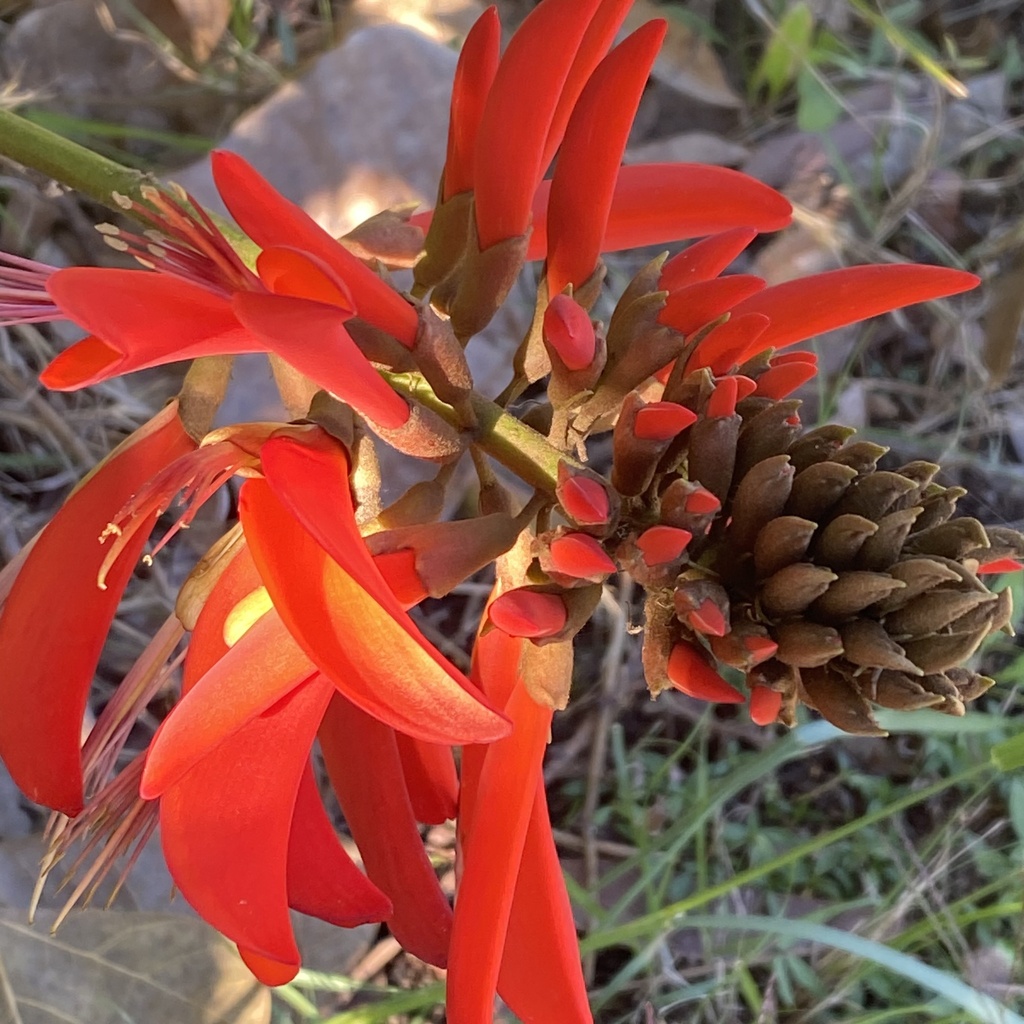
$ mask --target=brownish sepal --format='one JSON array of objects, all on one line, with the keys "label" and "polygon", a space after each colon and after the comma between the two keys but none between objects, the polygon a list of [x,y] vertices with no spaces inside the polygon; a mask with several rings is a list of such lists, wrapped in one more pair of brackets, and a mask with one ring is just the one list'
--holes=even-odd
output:
[{"label": "brownish sepal", "polygon": [[405,454],[435,462],[444,462],[461,454],[465,448],[466,441],[450,424],[433,411],[415,403],[410,403],[410,418],[399,428],[385,428],[377,424],[367,421],[375,434],[392,447]]},{"label": "brownish sepal", "polygon": [[734,415],[709,418],[704,415],[690,429],[687,468],[688,478],[701,484],[723,503],[732,486],[736,454],[736,443],[742,423],[741,417]]},{"label": "brownish sepal", "polygon": [[[449,321],[441,318],[429,305],[421,304],[419,308],[419,324],[413,350],[414,357],[421,372],[437,396],[444,402],[461,410],[467,408],[466,399],[473,387],[472,375],[463,347],[456,338]],[[466,423],[468,429],[476,424]]]},{"label": "brownish sepal", "polygon": [[423,255],[415,265],[413,294],[422,296],[432,289],[431,303],[447,313],[449,302],[455,291],[457,272],[467,247],[473,214],[473,195],[471,191],[460,192],[443,203],[440,198],[443,181],[439,188],[438,199],[423,246]]},{"label": "brownish sepal", "polygon": [[470,219],[470,235],[458,276],[458,285],[448,310],[455,335],[463,344],[486,327],[505,300],[515,283],[525,262],[530,230],[518,237],[506,239],[481,252],[476,232],[475,221]]},{"label": "brownish sepal", "polygon": [[512,547],[522,528],[512,516],[493,514],[471,519],[413,524],[383,531],[366,537],[367,549],[375,555],[406,549],[414,550],[416,571],[428,594],[436,598],[444,596],[471,575],[489,564]]},{"label": "brownish sepal", "polygon": [[410,221],[411,214],[419,204],[414,202],[378,212],[339,238],[340,242],[357,257],[365,261],[378,261],[389,269],[408,269],[416,265],[423,253],[425,241],[424,230]]},{"label": "brownish sepal", "polygon": [[654,440],[638,438],[634,431],[637,412],[647,405],[636,391],[631,391],[624,398],[613,433],[613,461],[611,477],[612,486],[623,496],[637,496],[647,490],[653,480],[659,461],[674,439]]}]

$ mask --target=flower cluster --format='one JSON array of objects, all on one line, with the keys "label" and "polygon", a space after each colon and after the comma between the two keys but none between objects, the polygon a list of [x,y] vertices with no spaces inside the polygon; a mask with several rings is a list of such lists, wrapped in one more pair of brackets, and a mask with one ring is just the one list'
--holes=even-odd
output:
[{"label": "flower cluster", "polygon": [[[653,693],[670,685],[707,701],[748,702],[755,722],[792,721],[800,700],[851,731],[871,730],[870,702],[898,707],[937,705],[955,714],[988,683],[958,666],[1009,614],[1008,597],[991,595],[977,574],[1016,568],[1024,538],[951,517],[957,494],[932,482],[936,466],[877,471],[879,450],[834,427],[803,434],[792,392],[815,374],[814,356],[787,346],[885,311],[973,288],[977,279],[961,271],[913,265],[852,267],[772,287],[755,276],[723,273],[757,234],[786,226],[791,207],[777,192],[735,171],[695,165],[621,165],[627,135],[666,27],[654,20],[613,46],[630,0],[542,0],[499,56],[499,24],[492,8],[471,29],[456,68],[446,166],[432,213],[379,215],[337,241],[233,154],[213,154],[214,182],[256,255],[246,259],[187,194],[151,189],[118,201],[146,230],[102,229],[113,248],[133,255],[146,269],[52,268],[7,256],[0,266],[0,320],[69,319],[89,332],[44,370],[43,384],[66,391],[176,360],[195,360],[179,397],[110,454],[1,578],[0,756],[29,797],[64,814],[57,844],[91,829],[108,833],[110,857],[157,827],[175,884],[200,914],[236,943],[255,975],[271,985],[290,980],[300,965],[289,908],[345,926],[383,920],[408,952],[448,970],[448,1020],[455,1024],[490,1022],[496,991],[522,1020],[560,1024],[592,1020],[540,773],[553,713],[569,699],[573,642],[612,573],[628,573],[648,592],[644,663]],[[80,745],[89,688],[119,601],[159,519],[180,495],[185,506],[159,548],[226,479],[242,476],[237,525],[210,549],[183,583],[176,607]],[[495,403],[476,393],[464,349],[500,308],[526,263],[543,259],[534,324],[512,361],[509,385]],[[465,677],[419,630],[407,610],[496,562],[498,579]],[[223,356],[267,351],[295,422],[210,425],[229,378]],[[591,319],[609,250],[701,238],[676,256],[652,261],[625,287],[606,326]],[[440,466],[437,476],[383,509],[373,439]],[[458,820],[458,881],[453,911],[423,850],[419,824]],[[460,522],[437,522],[451,465],[469,452],[480,476],[480,515]],[[132,723],[155,693],[177,675],[181,694],[147,749],[115,774]],[[321,802],[310,756],[317,740],[363,867],[350,861]],[[519,509],[495,481],[487,457],[499,460],[536,490]],[[614,456],[605,475],[586,463],[589,439],[611,431]],[[412,267],[410,295],[391,285],[388,268]],[[544,401],[518,402],[527,387],[545,379]],[[718,673],[722,665],[746,674],[745,692]],[[55,615],[67,623],[62,644],[52,643]]]}]

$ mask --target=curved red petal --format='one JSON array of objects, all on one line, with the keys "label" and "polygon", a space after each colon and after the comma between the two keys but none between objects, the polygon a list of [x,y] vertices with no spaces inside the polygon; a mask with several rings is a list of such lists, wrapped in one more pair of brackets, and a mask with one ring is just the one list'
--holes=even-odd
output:
[{"label": "curved red petal", "polygon": [[541,638],[555,635],[565,627],[568,616],[564,600],[557,594],[539,592],[526,589],[513,589],[502,594],[492,602],[488,610],[489,621],[500,631],[510,637],[523,638]]},{"label": "curved red petal", "polygon": [[756,396],[777,400],[782,400],[817,375],[817,364],[806,362],[794,362],[778,365],[773,365],[757,379]]},{"label": "curved red petal", "polygon": [[447,962],[452,913],[424,849],[406,787],[394,731],[337,694],[332,699],[321,724],[319,738],[328,774],[371,880],[392,900],[394,911],[387,925],[404,948],[425,961],[443,967]]},{"label": "curved red petal", "polygon": [[[790,222],[793,207],[780,193],[745,174],[730,169],[698,164],[665,164],[628,165],[621,168],[616,183],[601,251],[606,252],[664,243],[718,233],[734,227],[750,227],[762,232],[780,230]],[[546,215],[551,182],[543,180],[537,189],[533,203],[534,230],[529,241],[527,259],[543,259],[547,253]]]},{"label": "curved red petal", "polygon": [[453,754],[450,747],[417,740],[402,733],[395,733],[406,785],[416,819],[425,824],[439,824],[455,817],[457,810],[459,785]]},{"label": "curved red petal", "polygon": [[409,348],[414,344],[419,321],[413,307],[398,293],[324,230],[298,206],[282,196],[239,155],[225,151],[214,151],[211,155],[211,165],[215,184],[229,212],[249,238],[262,248],[286,246],[302,250],[316,257],[333,270],[349,288],[359,316],[393,336]]},{"label": "curved red petal", "polygon": [[772,324],[745,354],[749,357],[767,348],[780,348],[877,315],[917,303],[961,293],[976,286],[980,280],[971,273],[941,267],[905,264],[856,266],[822,273],[775,285],[737,304],[732,310],[734,317],[749,313],[759,313],[768,317]]},{"label": "curved red petal", "polygon": [[598,64],[607,53],[631,8],[633,0],[601,0],[593,14],[588,19],[585,30],[562,88],[551,121],[541,159],[541,168],[548,168],[564,138],[567,125],[582,92]]},{"label": "curved red petal", "polygon": [[48,386],[66,389],[85,386],[121,374],[202,355],[259,351],[260,346],[236,319],[228,298],[185,280],[153,272],[95,268],[69,268],[53,274],[48,283],[48,290],[65,315],[121,356],[116,363],[90,339],[58,357],[44,374]]},{"label": "curved red petal", "polygon": [[743,703],[745,699],[744,695],[720,676],[696,647],[686,642],[676,643],[670,655],[667,668],[668,677],[674,687],[689,696],[701,700],[719,703]]},{"label": "curved red petal", "polygon": [[572,911],[552,833],[542,779],[537,785],[515,888],[497,985],[499,994],[519,1019],[525,1022],[553,1021],[559,1024],[592,1024],[586,984],[581,965],[577,935]]},{"label": "curved red petal", "polygon": [[492,6],[486,9],[473,25],[466,37],[460,52],[453,82],[446,158],[443,182],[443,200],[447,200],[458,193],[472,189],[476,141],[483,110],[498,66],[501,28],[496,8]]},{"label": "curved red petal", "polygon": [[746,358],[746,354],[755,348],[760,352],[759,341],[771,322],[768,317],[758,313],[749,313],[738,315],[732,311],[728,320],[714,328],[703,337],[688,361],[686,367],[687,374],[707,366],[716,374],[726,373]]},{"label": "curved red petal", "polygon": [[751,689],[749,709],[751,719],[756,725],[766,726],[776,721],[782,706],[783,694],[772,690],[768,686],[756,685]]},{"label": "curved red petal", "polygon": [[237,944],[283,965],[300,963],[289,916],[287,871],[289,840],[299,787],[315,734],[334,689],[318,677],[313,677],[211,751],[196,767],[165,792],[160,801],[161,839],[170,874],[186,899],[203,918]]},{"label": "curved red petal", "polygon": [[152,525],[140,529],[108,574],[106,590],[100,590],[96,579],[107,552],[98,539],[112,517],[149,478],[169,463],[196,448],[178,419],[176,402],[169,405],[116,449],[67,500],[35,542],[12,585],[0,616],[0,645],[5,667],[0,677],[0,754],[19,787],[34,801],[74,816],[82,807],[81,728],[89,687],[121,595],[137,564]]},{"label": "curved red petal", "polygon": [[316,673],[315,666],[291,637],[278,616],[272,610],[263,616],[213,665],[189,689],[160,726],[151,742],[139,794],[146,800],[158,797],[229,737]]},{"label": "curved red petal", "polygon": [[309,657],[342,693],[368,713],[417,738],[443,744],[486,742],[508,733],[508,724],[470,692],[471,684],[428,643],[405,612],[388,611],[357,580],[334,561],[280,503],[265,480],[249,480],[243,487],[239,503],[242,523],[252,554],[277,610],[288,629]]},{"label": "curved red petal", "polygon": [[658,316],[658,320],[685,335],[692,334],[732,309],[739,302],[764,289],[765,283],[763,279],[752,275],[731,275],[689,285],[670,295]]},{"label": "curved red petal", "polygon": [[238,952],[241,959],[260,983],[272,987],[283,985],[293,980],[298,974],[300,967],[299,963],[281,963],[277,961],[263,956],[242,946],[238,946]]},{"label": "curved red petal", "polygon": [[723,272],[749,244],[758,233],[755,229],[743,226],[718,233],[693,244],[665,263],[659,281],[659,288],[664,291],[673,292],[690,285],[715,278]]},{"label": "curved red petal", "polygon": [[497,69],[479,125],[473,174],[476,218],[480,249],[484,250],[504,240],[524,234],[529,227],[533,194],[546,168],[542,162],[546,141],[559,98],[588,22],[597,8],[600,0],[548,0],[533,9],[512,38]]},{"label": "curved red petal", "polygon": [[307,762],[298,790],[289,841],[287,865],[287,888],[289,905],[294,909],[341,927],[352,927],[364,923],[381,921],[393,914],[392,902],[355,865],[340,842],[321,800],[311,764]]},{"label": "curved red petal", "polygon": [[323,388],[331,392],[383,427],[390,429],[401,427],[410,417],[409,405],[380,376],[353,341],[345,327],[348,314],[338,307],[302,298],[245,292],[234,296],[233,307],[239,320],[271,350]]},{"label": "curved red petal", "polygon": [[580,285],[589,278],[597,265],[622,157],[638,105],[666,31],[666,23],[661,19],[647,23],[613,49],[599,64],[585,86],[570,117],[552,181],[547,213],[548,237],[547,281],[550,295],[559,295],[568,284]]},{"label": "curved red petal", "polygon": [[560,573],[581,578],[606,575],[617,571],[617,566],[597,540],[589,535],[578,533],[567,533],[553,540],[550,545],[550,556],[551,568]]},{"label": "curved red petal", "polygon": [[493,631],[477,639],[473,673],[484,691],[494,694],[512,688],[504,709],[514,724],[511,735],[484,748],[466,748],[463,757],[464,786],[459,824],[463,870],[457,889],[449,965],[446,1011],[451,1024],[475,1024],[490,1020],[525,843],[553,711],[541,706],[530,697],[518,676],[522,642]]},{"label": "curved red petal", "polygon": [[271,293],[307,299],[341,308],[350,316],[354,314],[355,308],[348,287],[332,268],[316,257],[290,246],[275,246],[263,250],[257,258],[256,267],[261,279]]}]

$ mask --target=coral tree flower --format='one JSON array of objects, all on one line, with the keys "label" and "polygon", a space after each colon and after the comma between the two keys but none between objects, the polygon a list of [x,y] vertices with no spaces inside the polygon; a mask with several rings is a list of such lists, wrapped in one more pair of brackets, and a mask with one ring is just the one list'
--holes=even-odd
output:
[{"label": "coral tree flower", "polygon": [[161,237],[159,242],[113,233],[110,241],[134,254],[157,272],[75,267],[52,274],[47,291],[65,316],[92,333],[59,355],[43,373],[42,383],[57,390],[73,390],[133,371],[197,356],[272,351],[323,388],[339,396],[384,428],[400,428],[409,417],[409,405],[386,385],[354,343],[344,324],[356,314],[411,348],[418,328],[414,308],[303,212],[279,194],[239,156],[220,151],[212,156],[214,180],[227,206],[249,236],[262,248],[253,274],[240,259],[211,220],[200,210],[194,213],[165,193],[147,191],[152,210],[135,203],[134,212],[149,219]]},{"label": "coral tree flower", "polygon": [[[172,403],[122,443],[83,481],[37,538],[14,579],[0,613],[0,644],[6,668],[0,676],[0,754],[17,783],[33,800],[74,816],[83,806],[81,730],[89,689],[114,614],[157,516],[148,514],[118,560],[106,573],[104,590],[97,583],[107,553],[98,540],[118,511],[149,478],[195,447],[178,418],[176,403]],[[62,613],[74,628],[63,630],[60,643],[53,642],[56,616]]]}]

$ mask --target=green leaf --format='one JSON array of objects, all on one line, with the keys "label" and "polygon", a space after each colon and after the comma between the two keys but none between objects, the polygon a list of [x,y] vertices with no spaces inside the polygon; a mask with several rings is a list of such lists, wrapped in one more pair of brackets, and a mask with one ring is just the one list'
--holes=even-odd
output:
[{"label": "green leaf", "polygon": [[803,66],[798,75],[796,84],[798,101],[797,110],[797,125],[801,131],[812,133],[824,132],[834,126],[842,111],[842,106],[834,92],[827,85],[812,65]]},{"label": "green leaf", "polygon": [[991,758],[999,770],[1006,772],[1013,771],[1024,767],[1024,732],[1017,735],[994,746],[991,751]]},{"label": "green leaf", "polygon": [[810,51],[814,26],[813,14],[808,3],[800,2],[790,7],[779,23],[760,60],[751,80],[751,87],[754,91],[764,85],[767,89],[768,99],[773,102],[795,78],[799,67],[805,62]]}]

